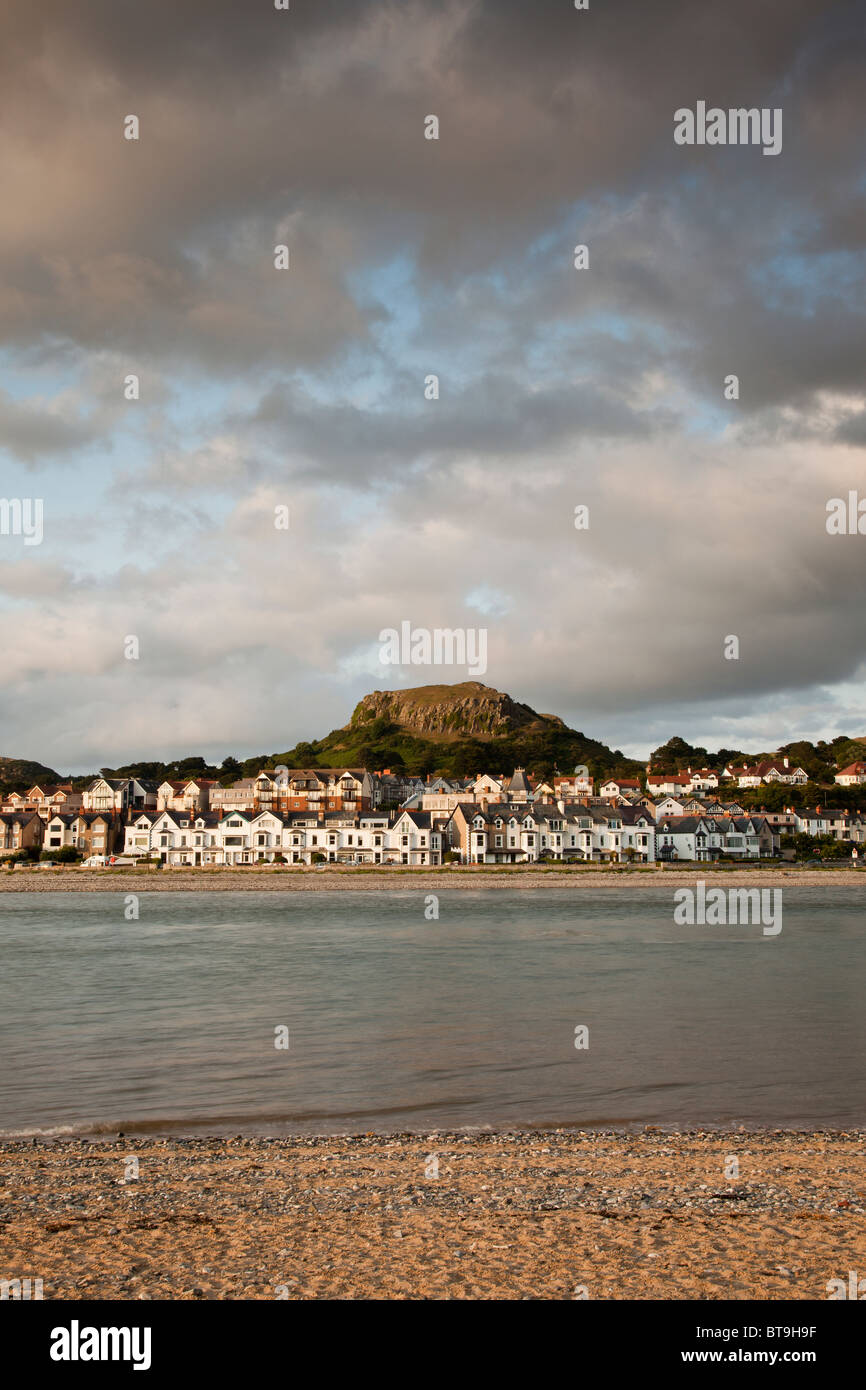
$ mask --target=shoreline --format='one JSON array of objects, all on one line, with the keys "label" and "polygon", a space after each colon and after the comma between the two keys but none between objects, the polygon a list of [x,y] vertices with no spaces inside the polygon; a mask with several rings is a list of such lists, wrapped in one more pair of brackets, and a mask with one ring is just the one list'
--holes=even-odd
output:
[{"label": "shoreline", "polygon": [[45,1299],[554,1299],[827,1299],[827,1283],[866,1266],[866,1205],[861,1158],[864,1130],[689,1131],[669,1134],[649,1127],[637,1134],[561,1130],[224,1139],[116,1138],[110,1141],[0,1142],[0,1265],[6,1278],[43,1277]]},{"label": "shoreline", "polygon": [[41,1128],[37,1125],[0,1131],[0,1166],[5,1153],[21,1149],[39,1151],[73,1145],[94,1152],[120,1146],[130,1149],[152,1146],[202,1146],[241,1143],[269,1146],[352,1144],[364,1141],[387,1144],[399,1143],[536,1141],[545,1143],[553,1136],[574,1140],[604,1140],[627,1143],[646,1136],[676,1141],[700,1138],[730,1142],[748,1137],[756,1141],[783,1136],[796,1141],[807,1136],[832,1140],[854,1137],[860,1144],[866,1143],[866,1124],[850,1126],[837,1123],[736,1124],[729,1120],[684,1127],[675,1123],[650,1123],[641,1120],[593,1123],[563,1121],[470,1125],[463,1128],[365,1129],[348,1127],[279,1129],[280,1121],[252,1121],[242,1117],[181,1121],[129,1120]]},{"label": "shoreline", "polygon": [[700,881],[717,886],[801,886],[866,887],[866,872],[845,867],[810,870],[795,867],[717,866],[689,863],[682,866],[548,869],[485,866],[459,869],[418,867],[403,867],[385,871],[359,868],[335,869],[183,869],[145,870],[111,869],[37,869],[0,872],[0,893],[55,892],[94,892],[371,891],[514,889],[518,891],[588,887],[597,888],[692,886]]}]

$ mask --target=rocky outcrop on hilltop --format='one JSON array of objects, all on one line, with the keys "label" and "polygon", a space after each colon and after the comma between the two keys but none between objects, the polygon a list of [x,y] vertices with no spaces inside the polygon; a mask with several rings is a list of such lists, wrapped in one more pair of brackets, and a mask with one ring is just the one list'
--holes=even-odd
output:
[{"label": "rocky outcrop on hilltop", "polygon": [[376,691],[366,696],[355,708],[348,728],[355,731],[378,720],[420,737],[443,739],[494,739],[513,735],[565,730],[566,726],[558,716],[539,714],[527,705],[514,700],[508,695],[476,681],[469,681],[455,685],[436,685],[396,691]]}]

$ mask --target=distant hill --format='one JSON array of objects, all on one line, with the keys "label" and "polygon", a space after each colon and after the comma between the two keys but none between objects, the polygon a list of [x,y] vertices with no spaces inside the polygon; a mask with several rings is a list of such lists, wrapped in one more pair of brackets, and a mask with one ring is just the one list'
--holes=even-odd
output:
[{"label": "distant hill", "polygon": [[57,783],[63,780],[56,771],[34,760],[18,759],[0,756],[0,786],[8,790],[26,790],[39,780],[51,783]]},{"label": "distant hill", "polygon": [[548,777],[556,768],[569,773],[578,763],[588,766],[593,774],[637,775],[641,770],[641,764],[565,725],[559,716],[539,713],[503,693],[474,680],[454,685],[434,685],[394,691],[376,691],[361,699],[347,725],[314,742],[300,744],[275,758],[289,766],[317,766],[342,765],[400,769],[412,774],[473,775],[484,770],[510,772],[519,765]]},{"label": "distant hill", "polygon": [[758,753],[726,748],[710,754],[705,747],[691,745],[676,735],[651,754],[649,762],[654,772],[665,773],[680,772],[688,768],[709,767],[719,771],[728,763],[739,765],[770,761],[787,755],[792,766],[801,766],[815,782],[832,782],[837,766],[841,768],[855,761],[866,761],[866,741],[840,736],[829,743],[823,741],[813,744],[805,740],[795,741]]},{"label": "distant hill", "polygon": [[[477,681],[371,692],[357,704],[348,723],[317,740],[301,742],[285,752],[263,753],[241,760],[229,755],[217,766],[196,755],[170,761],[143,761],[114,768],[101,767],[102,776],[141,776],[154,780],[211,777],[227,784],[278,764],[294,767],[364,766],[373,771],[385,768],[417,775],[471,776],[483,771],[509,773],[518,765],[545,778],[585,765],[597,780],[612,776],[644,777],[645,765],[566,725],[557,715],[539,713],[508,695]],[[677,772],[689,766],[721,769],[727,763],[750,763],[787,754],[792,763],[802,765],[810,777],[809,787],[798,789],[780,785],[736,790],[739,802],[774,810],[785,804],[859,805],[864,798],[862,788],[840,788],[833,785],[835,768],[866,759],[866,738],[839,736],[830,742],[796,741],[759,753],[723,748],[713,753],[675,736],[651,754],[650,763],[655,772]],[[0,787],[17,791],[39,780],[62,781],[57,773],[36,761],[0,758]],[[92,775],[74,779],[77,786],[86,786]]]}]

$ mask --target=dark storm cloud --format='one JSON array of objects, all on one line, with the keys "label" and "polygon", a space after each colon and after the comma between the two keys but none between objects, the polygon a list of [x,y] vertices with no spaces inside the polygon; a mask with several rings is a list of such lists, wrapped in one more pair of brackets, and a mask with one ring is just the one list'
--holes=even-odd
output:
[{"label": "dark storm cloud", "polygon": [[443,460],[464,455],[519,455],[583,436],[647,438],[671,427],[674,416],[663,410],[633,410],[624,399],[606,395],[587,385],[527,391],[523,383],[503,376],[483,380],[468,391],[456,393],[451,400],[416,404],[421,394],[419,379],[406,379],[398,384],[402,409],[365,410],[349,405],[323,405],[290,388],[269,391],[254,417],[229,423],[261,433],[272,443],[308,459],[311,475],[368,485],[382,482],[385,475],[415,459]]},{"label": "dark storm cloud", "polygon": [[[818,38],[812,3],[710,5],[619,3],[579,14],[561,0],[538,4],[296,4],[288,13],[237,4],[112,4],[102,3],[12,8],[2,101],[15,120],[4,137],[11,159],[0,248],[0,308],[5,336],[20,345],[48,335],[239,370],[257,363],[314,364],[369,335],[376,309],[359,307],[346,277],[411,247],[422,293],[432,298],[471,271],[526,276],[522,258],[532,239],[575,203],[611,194],[627,202],[651,187],[675,209],[677,244],[654,244],[654,265],[624,267],[619,300],[670,316],[692,338],[701,339],[695,316],[712,303],[718,326],[715,343],[684,353],[706,389],[718,379],[720,354],[742,346],[744,369],[753,375],[750,405],[802,387],[804,367],[777,347],[801,326],[796,305],[773,310],[730,264],[738,241],[777,237],[780,221],[820,251],[822,219],[863,250],[856,216],[838,190],[839,174],[861,154],[851,132],[861,98],[847,5],[823,14]],[[675,149],[671,138],[673,110],[701,96],[727,104],[782,101],[789,126],[781,159],[767,161],[757,152]],[[814,353],[830,377],[845,363],[861,317],[853,305],[837,330],[819,323]],[[296,267],[278,289],[270,258],[278,236],[291,242]],[[675,285],[683,254],[703,283],[703,296]],[[143,121],[139,144],[122,141],[119,123],[131,111]],[[422,120],[429,110],[441,116],[441,141],[422,141]],[[691,201],[680,183],[695,172],[708,186]],[[714,258],[700,250],[727,237],[732,244]]]},{"label": "dark storm cloud", "polygon": [[[865,640],[866,580],[856,538],[825,535],[824,500],[856,485],[864,431],[863,6],[795,1],[600,0],[579,14],[567,0],[418,3],[295,0],[286,14],[262,0],[6,4],[0,48],[0,343],[54,378],[38,397],[0,397],[0,441],[27,462],[99,444],[112,463],[83,500],[104,569],[69,605],[62,600],[67,549],[81,532],[48,531],[29,592],[5,567],[0,579],[16,610],[0,611],[11,750],[34,718],[52,748],[92,748],[93,729],[127,755],[164,752],[166,713],[181,744],[206,727],[247,751],[321,733],[322,708],[338,723],[372,683],[367,672],[338,688],[339,672],[361,670],[380,627],[408,615],[431,626],[479,620],[466,597],[486,582],[503,591],[488,680],[586,726],[583,710],[639,731],[643,711],[740,709],[777,693],[780,721],[795,720],[803,691],[856,679]],[[696,103],[784,108],[783,152],[674,146],[673,112]],[[143,367],[151,385],[118,427],[118,382]],[[146,637],[136,679],[118,653],[123,632]],[[724,633],[743,636],[742,662],[722,661]],[[274,531],[274,504],[292,504],[292,532]],[[592,529],[575,533],[573,506],[591,503]],[[423,401],[425,373],[440,375],[440,401]],[[273,247],[291,246],[291,271],[273,270]],[[126,114],[141,118],[140,142],[122,140]],[[726,374],[740,375],[740,401],[723,402]],[[573,269],[572,247],[590,245],[590,269]],[[441,119],[439,142],[422,139],[427,113]],[[111,544],[134,550],[141,562],[112,561]],[[274,707],[273,690],[284,690],[292,724]],[[115,428],[137,433],[129,457]]]}]

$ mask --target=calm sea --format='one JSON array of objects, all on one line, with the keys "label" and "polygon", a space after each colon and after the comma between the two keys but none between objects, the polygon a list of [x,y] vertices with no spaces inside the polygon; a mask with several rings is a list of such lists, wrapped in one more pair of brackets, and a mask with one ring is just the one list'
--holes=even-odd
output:
[{"label": "calm sea", "polygon": [[[533,1126],[855,1126],[863,1123],[866,1067],[866,887],[784,889],[782,933],[764,937],[760,927],[674,926],[671,889],[442,892],[438,920],[426,920],[424,893],[142,893],[139,920],[126,920],[122,894],[0,894],[0,1130],[8,1133],[313,1133]],[[589,1048],[575,1049],[575,1028],[588,1028]]]}]

